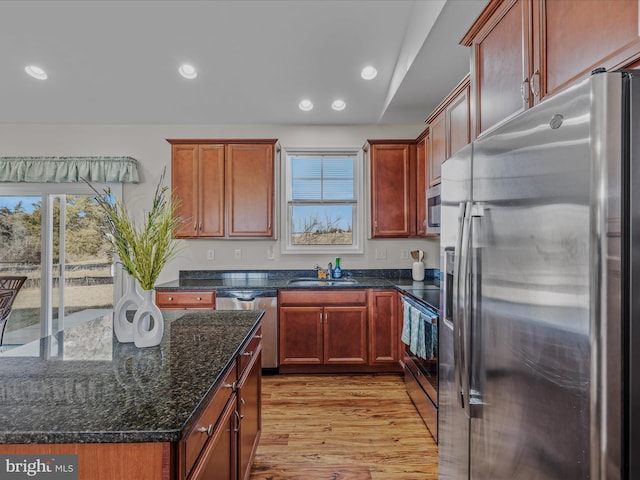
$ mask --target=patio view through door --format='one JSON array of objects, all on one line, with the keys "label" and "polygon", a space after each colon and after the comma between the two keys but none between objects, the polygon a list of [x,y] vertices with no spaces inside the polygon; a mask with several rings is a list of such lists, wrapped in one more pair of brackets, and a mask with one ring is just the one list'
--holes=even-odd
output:
[{"label": "patio view through door", "polygon": [[23,195],[4,195],[6,188],[0,195],[0,275],[24,275],[28,278],[16,299],[5,332],[2,351],[6,351],[63,329],[77,323],[83,322],[112,311],[114,299],[114,271],[110,246],[101,233],[102,214],[86,186],[71,188],[67,186],[65,190],[79,190],[79,193],[55,193],[55,187],[49,187],[54,193]]}]

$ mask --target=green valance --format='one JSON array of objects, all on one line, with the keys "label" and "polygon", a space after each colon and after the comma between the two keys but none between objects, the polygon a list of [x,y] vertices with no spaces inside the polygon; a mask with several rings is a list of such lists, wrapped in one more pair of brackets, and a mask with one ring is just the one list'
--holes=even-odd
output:
[{"label": "green valance", "polygon": [[89,157],[0,157],[0,182],[28,182],[32,183],[49,182],[61,183],[66,182],[80,182],[84,180],[100,183],[139,183],[138,162],[134,158],[128,157],[98,156]]}]

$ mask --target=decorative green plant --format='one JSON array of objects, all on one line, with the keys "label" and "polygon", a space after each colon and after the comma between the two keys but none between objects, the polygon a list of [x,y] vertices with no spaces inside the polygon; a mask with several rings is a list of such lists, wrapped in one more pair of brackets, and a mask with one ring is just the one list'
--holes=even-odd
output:
[{"label": "decorative green plant", "polygon": [[106,235],[120,259],[126,272],[137,280],[141,288],[145,290],[150,290],[154,288],[156,281],[165,265],[178,254],[180,249],[177,243],[173,242],[173,230],[182,222],[176,214],[177,200],[172,200],[169,195],[169,188],[164,184],[164,171],[156,188],[151,210],[144,217],[144,222],[138,223],[122,202],[114,200],[110,189],[106,189],[101,193],[93,186],[89,184],[92,189],[96,194],[96,201],[105,213]]}]

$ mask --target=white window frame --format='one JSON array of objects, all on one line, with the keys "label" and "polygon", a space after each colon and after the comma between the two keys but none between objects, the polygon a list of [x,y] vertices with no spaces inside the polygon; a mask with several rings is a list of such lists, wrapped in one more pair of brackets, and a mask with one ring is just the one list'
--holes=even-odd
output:
[{"label": "white window frame", "polygon": [[[284,233],[281,238],[281,254],[364,254],[364,246],[365,200],[364,177],[364,156],[361,148],[282,148],[284,164],[281,170],[281,231]],[[342,155],[355,157],[354,168],[354,193],[356,200],[352,225],[353,231],[353,245],[295,245],[291,243],[292,224],[290,203],[291,197],[291,158],[299,155]]]},{"label": "white window frame", "polygon": [[[53,274],[52,270],[53,248],[53,207],[55,198],[66,195],[86,194],[91,196],[94,192],[87,184],[78,182],[79,183],[3,183],[0,189],[0,196],[38,196],[42,198],[41,241],[43,256],[41,260],[41,304],[40,315],[41,337],[53,335],[53,318],[52,314],[53,298]],[[123,188],[121,183],[107,184],[97,183],[92,185],[100,192],[109,187],[116,200],[121,200]],[[114,269],[114,305],[121,294],[122,288],[121,269]],[[59,305],[64,306],[64,288],[59,288]],[[63,315],[59,320],[58,331],[64,327]],[[65,213],[62,209],[60,219],[64,220]],[[60,246],[64,249],[64,243]]]}]

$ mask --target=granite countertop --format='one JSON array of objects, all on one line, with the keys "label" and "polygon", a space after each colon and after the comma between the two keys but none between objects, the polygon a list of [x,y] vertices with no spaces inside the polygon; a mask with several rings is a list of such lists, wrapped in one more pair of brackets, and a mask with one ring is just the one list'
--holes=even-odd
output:
[{"label": "granite countertop", "polygon": [[180,439],[184,430],[205,405],[209,393],[232,361],[262,315],[262,311],[172,311],[163,311],[165,318],[165,331],[161,344],[155,347],[138,348],[132,343],[120,344],[113,334],[111,313],[51,336],[9,351],[0,356],[0,395],[3,405],[0,411],[0,443],[63,443],[174,442]]},{"label": "granite countertop", "polygon": [[204,290],[216,289],[216,296],[226,297],[230,290],[260,290],[265,296],[275,296],[278,289],[333,289],[338,290],[350,288],[396,288],[404,294],[410,295],[419,301],[426,303],[434,309],[439,310],[440,297],[439,290],[439,279],[436,272],[428,270],[423,282],[414,282],[411,277],[411,269],[387,269],[371,270],[348,270],[357,283],[348,285],[310,286],[293,285],[288,282],[293,278],[314,278],[317,273],[313,270],[275,270],[253,271],[217,271],[213,270],[193,271],[181,271],[178,279],[157,285],[155,290],[177,290],[181,289]]}]

